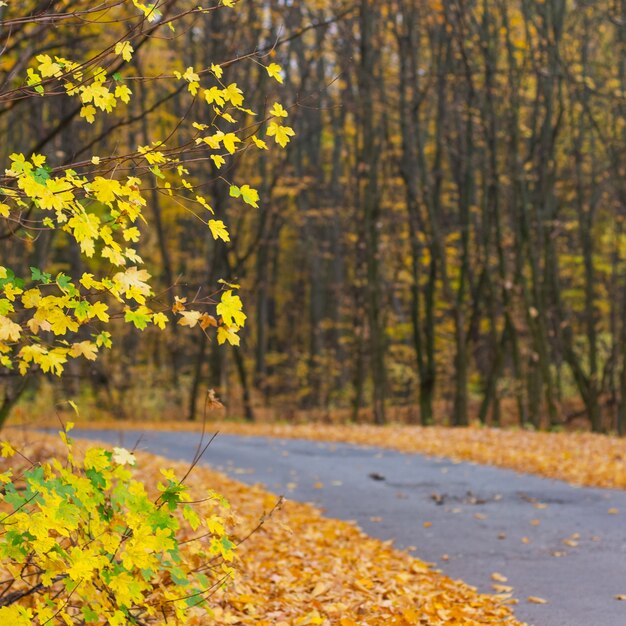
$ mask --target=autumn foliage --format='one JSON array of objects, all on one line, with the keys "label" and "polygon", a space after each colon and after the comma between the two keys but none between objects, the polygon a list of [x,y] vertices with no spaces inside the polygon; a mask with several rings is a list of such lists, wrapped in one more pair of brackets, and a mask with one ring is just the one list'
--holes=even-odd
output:
[{"label": "autumn foliage", "polygon": [[[95,361],[100,352],[113,346],[115,319],[141,331],[173,324],[215,333],[216,343],[236,345],[246,318],[236,285],[222,280],[186,295],[156,294],[140,252],[142,237],[152,229],[145,213],[162,196],[200,224],[214,241],[229,242],[231,234],[204,191],[207,175],[221,182],[233,200],[256,209],[260,194],[251,185],[230,179],[227,165],[244,150],[269,150],[262,134],[284,148],[295,132],[283,122],[289,113],[277,102],[261,116],[246,107],[243,91],[227,77],[229,70],[215,63],[195,67],[176,57],[167,58],[167,40],[218,11],[233,11],[234,0],[222,0],[204,8],[197,3],[168,0],[149,4],[124,0],[96,4],[87,2],[35,3],[0,3],[0,24],[9,34],[4,54],[13,68],[0,93],[4,113],[27,102],[31,116],[41,115],[56,125],[53,137],[70,123],[86,128],[87,145],[54,152],[44,141],[40,148],[11,151],[0,184],[0,231],[10,248],[0,267],[0,365],[4,376],[25,378],[35,372],[61,376],[73,360]],[[94,623],[121,625],[185,620],[190,611],[206,610],[207,598],[232,575],[233,544],[226,536],[221,512],[227,504],[211,491],[194,504],[181,478],[163,469],[157,497],[133,474],[134,456],[122,447],[109,451],[94,446],[77,456],[65,431],[60,434],[67,445],[67,457],[14,466],[1,475],[0,557],[3,580],[0,595],[0,620],[3,624]],[[145,125],[142,142],[129,142],[120,129],[150,114],[143,95],[136,104],[137,91],[158,80],[185,109],[164,133],[161,126],[153,136]],[[76,263],[59,265],[33,260],[25,272],[24,265],[41,241],[61,246]],[[140,50],[144,60],[166,54],[157,72],[138,74]],[[38,37],[48,39],[44,49],[34,55],[23,43]],[[283,81],[278,63],[263,66],[268,80]],[[15,400],[7,384],[0,422],[5,419]],[[57,123],[50,115],[60,101],[68,114]],[[84,39],[94,43],[80,55],[70,43]],[[189,174],[188,161],[203,165],[204,178]],[[113,143],[110,149],[101,149],[102,132]],[[12,456],[16,451],[5,442],[2,456]],[[18,127],[14,144],[29,134]]]},{"label": "autumn foliage", "polygon": [[[188,488],[171,469],[162,469],[159,484],[148,486],[134,476],[135,455],[123,448],[114,448],[112,452],[94,446],[77,453],[64,430],[61,435],[67,446],[67,459],[56,458],[28,464],[24,460],[0,476],[3,484],[0,525],[0,567],[3,579],[0,597],[0,621],[4,624],[29,626],[49,623],[126,625],[185,621],[188,614],[207,609],[207,600],[217,588],[232,578],[233,543],[226,537],[222,515],[228,503],[209,490],[203,499],[192,504]],[[2,455],[7,458],[17,453],[9,443],[3,443]],[[148,490],[159,493],[156,498]]]},{"label": "autumn foliage", "polygon": [[[116,179],[123,188],[129,175],[141,179],[142,213],[153,229],[134,223],[143,236],[139,242],[114,231],[115,242],[141,257],[111,275],[134,266],[154,292],[143,306],[124,291],[125,302],[109,301],[109,328],[121,329],[125,341],[109,351],[95,344],[104,323],[96,317],[80,325],[80,337],[51,355],[32,355],[53,369],[60,359],[87,398],[113,415],[198,417],[205,387],[216,388],[233,416],[255,418],[338,413],[356,421],[393,421],[400,406],[411,422],[515,424],[536,428],[587,425],[598,431],[626,430],[624,173],[625,1],[570,2],[398,0],[247,0],[203,13],[189,2],[166,0],[144,18],[138,7],[127,29],[115,20],[132,4],[111,2],[95,8],[61,2],[56,20],[22,23],[13,2],[1,15],[14,34],[0,70],[7,93],[1,103],[2,161],[11,168],[11,154],[45,157],[52,184],[74,163],[77,177]],[[30,267],[69,276],[78,290],[83,272],[105,277],[96,237],[94,257],[80,260],[73,247],[29,221],[37,215],[5,198],[13,216],[6,226],[0,217],[0,237],[16,228],[16,238],[3,239],[3,264],[34,289]],[[223,326],[215,309],[220,278],[237,285],[249,319],[241,332],[232,318]],[[27,316],[7,315],[28,335]],[[95,203],[96,188],[72,192]],[[92,11],[79,20],[71,13],[75,6]],[[25,119],[32,121],[19,135],[12,131]],[[26,44],[35,38],[43,43],[34,53]],[[178,319],[197,330],[181,334]],[[175,161],[149,163],[159,153]],[[15,178],[6,178],[1,187],[14,188]],[[104,295],[91,285],[87,298]],[[178,297],[185,309],[172,313]],[[84,358],[98,349],[97,362]],[[18,369],[19,356],[6,353]],[[242,350],[231,349],[240,336]]]},{"label": "autumn foliage", "polygon": [[[3,9],[2,25],[8,29],[16,25],[27,38],[55,23],[57,27],[45,52],[29,58],[26,50],[12,62],[25,65],[24,72],[16,72],[0,97],[9,106],[27,99],[47,114],[47,100],[67,99],[73,123],[93,126],[97,145],[103,118],[120,114],[142,119],[149,114],[144,102],[133,108],[135,85],[168,82],[173,95],[195,115],[184,115],[153,140],[146,130],[144,143],[129,145],[121,134],[115,150],[94,154],[86,147],[57,159],[35,150],[11,152],[0,188],[0,216],[4,237],[25,242],[27,252],[40,237],[54,243],[66,237],[65,249],[82,260],[68,271],[34,265],[24,274],[22,261],[16,268],[0,265],[0,365],[5,371],[17,369],[22,376],[36,370],[60,376],[71,359],[95,360],[100,352],[113,344],[108,324],[117,318],[141,331],[150,326],[164,329],[169,323],[216,331],[217,344],[239,345],[239,331],[247,320],[235,284],[207,285],[188,295],[172,296],[169,284],[164,295],[155,293],[138,247],[148,219],[143,213],[162,196],[203,226],[215,241],[228,242],[231,235],[203,190],[206,180],[190,174],[187,162],[204,163],[204,172],[224,185],[233,200],[258,208],[259,192],[248,184],[229,180],[228,163],[245,150],[268,150],[261,132],[284,148],[295,133],[284,122],[289,113],[277,102],[261,117],[245,106],[245,96],[236,82],[227,80],[229,70],[212,62],[208,67],[181,67],[185,61],[174,58],[154,75],[140,75],[128,66],[140,48],[144,56],[165,53],[161,30],[176,38],[176,31],[218,11],[233,10],[235,2],[220,2],[205,8],[189,2],[142,3],[135,0],[90,7],[89,3],[67,5],[67,12],[13,6]],[[70,58],[62,36],[72,27],[90,37],[97,33],[100,47],[89,52],[85,59]],[[265,66],[267,80],[283,81],[279,64],[270,63]],[[107,137],[130,122],[123,116],[107,127]],[[11,405],[7,394],[2,418]]]}]

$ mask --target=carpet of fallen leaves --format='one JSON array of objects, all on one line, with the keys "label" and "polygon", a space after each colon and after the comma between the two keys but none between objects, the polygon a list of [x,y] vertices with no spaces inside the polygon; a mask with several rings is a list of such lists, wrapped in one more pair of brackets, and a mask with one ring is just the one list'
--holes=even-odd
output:
[{"label": "carpet of fallen leaves", "polygon": [[[387,447],[405,452],[416,452],[459,460],[491,465],[563,480],[578,485],[626,489],[626,439],[588,433],[549,433],[472,427],[457,429],[443,427],[387,426],[380,427],[365,425],[344,426],[319,424],[295,425],[269,424],[247,424],[235,422],[217,421],[207,424],[208,431],[236,434],[308,439]],[[128,429],[144,429],[146,423],[111,421],[81,424],[81,427]],[[150,428],[170,430],[200,430],[202,425],[176,421],[151,423]]]},{"label": "carpet of fallen leaves", "polygon": [[[447,578],[421,561],[393,548],[390,542],[383,542],[366,537],[354,524],[324,518],[317,509],[309,505],[286,501],[277,508],[277,497],[258,487],[248,487],[211,470],[198,466],[193,469],[188,482],[200,498],[210,487],[230,500],[234,512],[229,530],[232,538],[239,540],[248,537],[238,548],[236,580],[212,597],[215,614],[210,623],[218,625],[293,626],[317,625],[326,626],[350,626],[471,625],[480,624],[519,625],[508,605],[515,602],[506,594],[493,596],[480,594],[464,583]],[[55,438],[32,434],[22,435],[16,433],[8,438],[30,458],[40,459],[63,451]],[[141,477],[150,484],[159,481],[159,468],[170,467],[180,476],[186,473],[188,465],[144,453],[137,453]],[[206,624],[206,618],[191,617],[188,623],[196,625]]]}]

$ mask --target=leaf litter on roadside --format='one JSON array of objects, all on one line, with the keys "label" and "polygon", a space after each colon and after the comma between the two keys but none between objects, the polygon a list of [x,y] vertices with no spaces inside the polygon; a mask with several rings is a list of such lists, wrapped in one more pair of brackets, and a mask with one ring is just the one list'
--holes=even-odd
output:
[{"label": "leaf litter on roadside", "polygon": [[[209,487],[229,499],[234,512],[227,522],[233,526],[227,530],[234,540],[247,539],[238,547],[235,568],[237,573],[233,582],[215,592],[211,600],[214,612],[210,622],[215,625],[294,626],[320,625],[360,626],[475,625],[483,624],[518,625],[509,605],[514,603],[509,594],[493,595],[481,594],[465,583],[448,578],[420,560],[393,548],[392,543],[369,538],[353,523],[324,518],[319,510],[310,505],[286,501],[276,510],[277,497],[257,486],[250,487],[201,466],[196,466],[186,481],[199,497]],[[158,477],[161,467],[166,466],[184,476],[189,465],[137,451],[136,455],[145,478]],[[29,446],[38,448],[38,457],[54,455],[59,444],[54,438],[31,434]],[[206,616],[190,616],[187,622],[190,626],[201,626],[206,623]],[[274,510],[272,517],[259,527],[259,521]]]},{"label": "leaf litter on roadside", "polygon": [[[550,433],[473,427],[457,429],[436,426],[424,428],[417,426],[391,425],[387,426],[307,424],[298,425],[261,423],[251,424],[223,421],[217,421],[205,425],[208,430],[234,434],[268,436],[283,438],[301,438],[318,441],[341,442],[385,447],[405,452],[417,452],[437,457],[445,457],[457,461],[469,461],[513,469],[519,471],[563,480],[580,485],[626,489],[626,439],[588,433]],[[177,421],[151,423],[150,428],[166,430],[200,430],[203,425]],[[145,423],[126,421],[102,421],[80,426],[97,428],[106,425],[116,429],[145,429]]]}]

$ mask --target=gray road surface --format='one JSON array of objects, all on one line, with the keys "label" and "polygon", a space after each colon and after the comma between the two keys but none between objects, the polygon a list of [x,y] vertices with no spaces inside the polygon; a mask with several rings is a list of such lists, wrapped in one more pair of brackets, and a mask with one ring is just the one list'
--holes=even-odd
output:
[{"label": "gray road surface", "polygon": [[[515,611],[518,618],[536,626],[626,626],[626,601],[617,601],[614,596],[626,593],[626,492],[585,488],[502,469],[354,445],[219,435],[207,452],[204,462],[247,484],[262,483],[270,490],[295,500],[311,502],[323,508],[329,517],[355,521],[372,537],[395,540],[396,547],[409,550],[422,559],[434,563],[450,577],[460,578],[486,592],[491,592],[491,573],[498,572],[506,576],[520,602]],[[75,431],[73,436],[85,436],[132,448],[141,435],[140,447],[176,460],[189,460],[193,455],[200,435],[190,433]],[[540,606],[526,601],[529,596],[543,597],[548,603]]]}]

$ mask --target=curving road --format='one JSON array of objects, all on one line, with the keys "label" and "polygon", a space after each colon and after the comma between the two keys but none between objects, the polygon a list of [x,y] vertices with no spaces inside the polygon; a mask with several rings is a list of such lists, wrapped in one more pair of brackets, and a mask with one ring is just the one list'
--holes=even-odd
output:
[{"label": "curving road", "polygon": [[[371,537],[395,540],[395,546],[412,551],[423,560],[433,562],[449,576],[460,578],[486,592],[493,592],[491,574],[498,572],[509,580],[497,584],[511,585],[520,601],[515,611],[519,619],[538,626],[626,626],[626,601],[617,601],[614,596],[626,594],[626,492],[575,487],[563,482],[525,475],[502,469],[354,445],[219,435],[207,452],[203,462],[247,484],[262,483],[270,490],[295,500],[311,502],[324,509],[329,517],[356,521]],[[73,431],[73,435],[131,447],[141,438],[139,447],[176,460],[191,460],[200,435],[188,433],[89,430]],[[529,603],[528,596],[546,599],[546,604]]]}]

